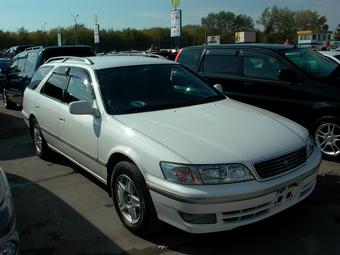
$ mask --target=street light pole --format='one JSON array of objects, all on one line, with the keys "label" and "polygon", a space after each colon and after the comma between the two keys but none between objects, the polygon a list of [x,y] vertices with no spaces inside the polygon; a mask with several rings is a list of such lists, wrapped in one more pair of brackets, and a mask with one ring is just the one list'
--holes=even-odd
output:
[{"label": "street light pole", "polygon": [[74,24],[75,38],[76,45],[78,45],[77,30],[77,18],[80,16],[77,14],[70,14],[74,19]]}]

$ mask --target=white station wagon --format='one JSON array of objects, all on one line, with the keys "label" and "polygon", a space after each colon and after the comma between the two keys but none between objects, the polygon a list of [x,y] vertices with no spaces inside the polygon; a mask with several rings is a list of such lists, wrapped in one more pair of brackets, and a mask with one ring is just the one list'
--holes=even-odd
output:
[{"label": "white station wagon", "polygon": [[226,98],[220,91],[217,84],[213,89],[177,63],[153,58],[124,56],[86,58],[66,57],[53,58],[39,68],[25,92],[22,113],[31,132],[37,154],[43,158],[47,157],[51,149],[61,154],[93,175],[107,185],[120,219],[129,230],[138,234],[145,234],[155,227],[160,220],[190,233],[201,233],[227,230],[258,221],[284,210],[307,197],[315,188],[321,153],[314,145],[307,130],[296,123],[270,112]]}]

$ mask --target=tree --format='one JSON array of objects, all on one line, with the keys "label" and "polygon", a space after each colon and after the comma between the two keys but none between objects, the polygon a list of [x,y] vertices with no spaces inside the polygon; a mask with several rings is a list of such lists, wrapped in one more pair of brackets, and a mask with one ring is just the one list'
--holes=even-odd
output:
[{"label": "tree", "polygon": [[264,42],[279,43],[283,43],[286,38],[291,36],[295,31],[295,27],[294,12],[287,8],[288,7],[283,8],[276,6],[272,7],[266,7],[261,14],[260,18],[256,22],[264,27],[264,30],[262,36],[263,43]]},{"label": "tree", "polygon": [[264,29],[261,36],[261,40],[264,42],[277,43],[283,43],[284,40],[288,38],[296,38],[296,32],[300,30],[309,30],[324,31],[328,31],[327,18],[324,16],[320,16],[316,11],[306,10],[296,11],[292,11],[286,7],[282,8],[283,7],[274,6],[272,7],[266,7],[261,14],[259,19],[257,21],[258,24],[262,25]]},{"label": "tree", "polygon": [[320,16],[316,11],[306,10],[302,10],[300,11],[296,11],[295,14],[295,18],[296,28],[298,31],[301,30],[311,30],[322,31],[327,32],[329,27],[326,23],[328,19],[324,16]]},{"label": "tree", "polygon": [[201,23],[205,30],[207,34],[217,34],[221,35],[221,42],[230,42],[234,41],[234,33],[238,31],[254,31],[254,24],[253,20],[250,16],[239,14],[241,15],[236,15],[231,12],[222,11],[217,13],[209,13],[208,16],[202,18]]}]

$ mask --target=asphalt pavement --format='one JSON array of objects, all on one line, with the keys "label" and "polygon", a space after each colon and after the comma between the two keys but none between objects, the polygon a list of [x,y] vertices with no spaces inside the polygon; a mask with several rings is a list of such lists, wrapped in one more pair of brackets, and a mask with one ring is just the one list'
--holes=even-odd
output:
[{"label": "asphalt pavement", "polygon": [[315,192],[307,199],[301,203],[275,216],[260,222],[229,231],[210,234],[195,235],[186,233],[165,224],[158,232],[144,238],[137,237],[126,230],[119,220],[114,210],[112,201],[106,191],[104,186],[84,171],[61,156],[55,155],[51,161],[43,161],[34,154],[33,148],[29,132],[22,119],[20,110],[5,110],[1,101],[0,106],[0,166],[5,170],[10,182],[15,204],[17,223],[21,244],[21,254],[37,254],[41,255],[58,254],[81,254],[85,255],[96,254],[102,255],[117,254],[121,255],[130,254],[134,255],[149,254],[222,254],[301,255],[312,255],[317,254],[340,255],[340,163],[335,162],[323,161],[321,167]]}]

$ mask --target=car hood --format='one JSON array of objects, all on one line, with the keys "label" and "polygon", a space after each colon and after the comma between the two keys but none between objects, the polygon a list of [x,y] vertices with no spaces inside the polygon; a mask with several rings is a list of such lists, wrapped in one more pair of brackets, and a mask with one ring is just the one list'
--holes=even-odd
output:
[{"label": "car hood", "polygon": [[280,116],[267,111],[228,99],[221,101],[193,106],[157,111],[123,115],[116,115],[115,118],[131,128],[157,141],[182,157],[194,164],[223,163],[245,163],[285,153],[300,148],[305,145],[305,140],[309,132],[299,125]]}]

